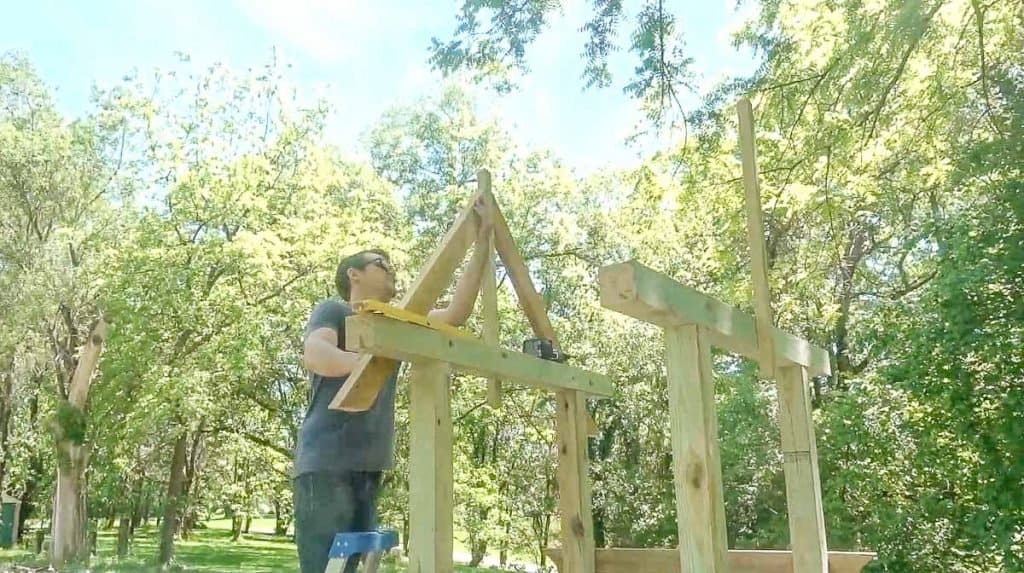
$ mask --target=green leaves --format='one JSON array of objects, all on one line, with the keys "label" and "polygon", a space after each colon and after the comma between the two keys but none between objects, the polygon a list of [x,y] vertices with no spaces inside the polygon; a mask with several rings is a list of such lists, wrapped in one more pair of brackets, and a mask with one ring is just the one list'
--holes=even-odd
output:
[{"label": "green leaves", "polygon": [[[430,51],[430,62],[435,68],[448,72],[464,69],[474,72],[478,79],[486,78],[493,79],[498,91],[508,91],[512,86],[512,72],[526,72],[525,58],[526,49],[544,29],[551,12],[561,9],[561,0],[526,0],[522,2],[508,2],[504,0],[464,0],[457,18],[458,22],[454,39],[446,42],[432,37]],[[488,20],[490,25],[484,30],[484,20]]]}]

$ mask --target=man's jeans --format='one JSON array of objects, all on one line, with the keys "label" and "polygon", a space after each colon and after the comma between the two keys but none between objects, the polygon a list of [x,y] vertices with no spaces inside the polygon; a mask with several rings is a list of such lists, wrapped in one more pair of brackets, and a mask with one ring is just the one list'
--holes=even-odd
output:
[{"label": "man's jeans", "polygon": [[[330,548],[337,533],[360,531],[370,531],[376,529],[376,503],[382,473],[353,471],[342,473],[311,473],[295,477],[293,494],[295,523],[295,536],[301,569],[301,573],[323,573],[327,565]],[[345,573],[355,572],[359,559],[352,558]]]}]

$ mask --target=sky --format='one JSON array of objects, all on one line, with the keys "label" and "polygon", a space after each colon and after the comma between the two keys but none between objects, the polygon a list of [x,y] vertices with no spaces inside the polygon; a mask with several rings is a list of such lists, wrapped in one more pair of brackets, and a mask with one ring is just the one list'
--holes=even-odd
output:
[{"label": "sky", "polygon": [[[418,99],[437,93],[444,84],[441,74],[430,69],[427,59],[431,37],[450,38],[460,0],[107,0],[77,1],[35,0],[31,2],[4,0],[0,28],[0,52],[15,50],[25,53],[54,93],[60,110],[72,117],[87,111],[92,86],[112,86],[134,69],[142,73],[174,65],[176,52],[186,52],[198,66],[220,62],[237,69],[260,68],[275,54],[291,66],[288,79],[305,93],[325,95],[336,111],[328,123],[328,138],[346,153],[364,156],[360,138],[390,106],[414,104]],[[513,93],[499,96],[481,86],[473,89],[481,116],[498,120],[521,145],[552,150],[578,172],[631,165],[643,150],[623,144],[641,118],[635,102],[622,92],[636,62],[624,49],[610,59],[614,84],[608,88],[584,90],[580,76],[584,64],[581,54],[586,36],[579,30],[591,15],[589,0],[562,0],[563,10],[526,53],[530,70]],[[702,90],[727,75],[750,72],[756,64],[751,53],[732,48],[729,34],[750,14],[748,5],[737,10],[734,0],[669,0],[665,4],[677,17]],[[627,19],[619,37],[627,42],[639,0],[625,1]],[[684,105],[696,105],[697,93],[684,98]]]}]

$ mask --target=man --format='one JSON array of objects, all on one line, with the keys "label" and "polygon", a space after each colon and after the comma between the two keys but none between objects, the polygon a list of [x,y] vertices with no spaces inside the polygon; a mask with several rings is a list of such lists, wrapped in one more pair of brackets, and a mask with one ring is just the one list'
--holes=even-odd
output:
[{"label": "man", "polygon": [[[311,377],[310,402],[298,436],[294,468],[294,489],[295,535],[302,573],[324,573],[335,533],[376,529],[376,503],[382,472],[393,468],[394,401],[397,367],[389,377],[369,411],[352,413],[328,409],[329,404],[355,367],[360,354],[345,351],[344,320],[353,313],[350,304],[362,300],[392,301],[396,293],[395,274],[387,254],[379,250],[366,250],[344,258],[337,267],[335,282],[341,300],[331,299],[320,302],[313,311],[305,329],[303,362]],[[482,200],[473,206],[478,230],[473,257],[457,284],[449,306],[429,312],[430,317],[454,325],[462,325],[472,312],[489,252],[488,241],[493,225],[490,208]],[[353,559],[346,571],[354,571],[357,560]]]}]

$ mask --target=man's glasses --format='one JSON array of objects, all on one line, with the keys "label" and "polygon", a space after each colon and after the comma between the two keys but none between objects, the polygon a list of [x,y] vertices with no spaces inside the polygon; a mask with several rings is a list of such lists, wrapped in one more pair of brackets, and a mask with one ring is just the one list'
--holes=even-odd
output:
[{"label": "man's glasses", "polygon": [[383,270],[387,273],[393,275],[393,270],[387,261],[382,257],[378,257],[367,260],[363,267],[373,264],[377,266]]}]

